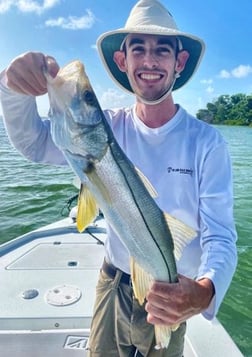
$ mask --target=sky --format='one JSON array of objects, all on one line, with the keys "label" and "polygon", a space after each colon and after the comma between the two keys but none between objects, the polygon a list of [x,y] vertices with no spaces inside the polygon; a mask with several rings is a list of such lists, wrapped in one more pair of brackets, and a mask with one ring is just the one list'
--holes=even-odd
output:
[{"label": "sky", "polygon": [[[135,5],[136,1],[130,0],[0,0],[0,71],[7,67],[11,60],[22,53],[29,51],[37,51],[53,56],[61,67],[75,59],[81,60],[85,65],[87,73],[102,107],[106,108],[126,106],[134,104],[134,96],[127,93],[117,87],[107,73],[99,57],[96,47],[96,39],[104,32],[124,27],[131,8]],[[179,29],[185,32],[193,34],[203,39],[206,45],[206,51],[200,66],[189,82],[180,89],[174,92],[174,101],[179,103],[193,115],[200,109],[204,109],[207,103],[213,101],[221,95],[226,94],[230,95],[239,93],[252,94],[252,28],[251,24],[252,0],[231,1],[227,0],[161,0],[173,16]],[[37,98],[39,113],[43,116],[47,115],[49,106],[47,96]]]}]

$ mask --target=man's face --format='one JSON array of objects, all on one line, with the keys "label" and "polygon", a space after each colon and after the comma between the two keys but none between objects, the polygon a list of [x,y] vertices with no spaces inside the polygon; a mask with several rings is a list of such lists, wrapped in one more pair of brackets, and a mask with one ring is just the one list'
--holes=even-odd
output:
[{"label": "man's face", "polygon": [[172,83],[174,79],[175,70],[177,70],[178,64],[178,60],[176,55],[177,49],[177,42],[175,37],[138,34],[129,34],[124,45],[125,51],[120,51],[120,65],[116,59],[116,53],[114,58],[120,69],[127,73],[128,78],[134,92],[139,96],[147,100],[155,100],[161,97],[165,93]]}]

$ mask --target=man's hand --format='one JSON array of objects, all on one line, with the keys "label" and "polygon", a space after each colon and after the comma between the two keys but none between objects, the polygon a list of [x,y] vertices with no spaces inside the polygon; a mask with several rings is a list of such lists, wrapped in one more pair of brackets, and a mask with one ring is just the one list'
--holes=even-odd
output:
[{"label": "man's hand", "polygon": [[11,89],[19,93],[29,95],[36,96],[45,94],[47,91],[47,83],[44,74],[45,67],[52,77],[56,77],[59,67],[56,61],[53,57],[48,56],[38,52],[28,52],[15,58],[10,64],[7,68],[5,72],[7,80],[7,86]]},{"label": "man's hand", "polygon": [[214,294],[214,287],[212,281],[206,278],[196,281],[179,275],[179,282],[173,284],[161,282],[154,282],[147,296],[147,302],[145,308],[148,313],[147,317],[147,321],[152,324],[169,325],[176,325],[199,313],[203,312],[209,305]]}]

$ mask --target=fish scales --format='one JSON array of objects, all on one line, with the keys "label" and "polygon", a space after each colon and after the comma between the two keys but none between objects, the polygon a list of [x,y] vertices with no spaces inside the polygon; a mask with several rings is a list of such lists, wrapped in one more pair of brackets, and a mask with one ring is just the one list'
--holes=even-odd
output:
[{"label": "fish scales", "polygon": [[[78,175],[81,181],[81,189],[79,197],[79,210],[77,219],[83,230],[95,214],[94,197],[108,222],[128,249],[131,261],[131,272],[134,292],[140,303],[143,303],[151,282],[155,280],[177,283],[178,279],[174,252],[179,259],[182,247],[189,243],[196,234],[193,230],[169,215],[162,212],[156,203],[153,197],[155,190],[144,176],[134,166],[119,146],[106,119],[90,84],[83,65],[80,61],[74,61],[61,69],[55,79],[45,72],[48,85],[52,137],[56,145],[62,150],[74,172]],[[155,331],[158,348],[168,347],[171,333],[178,326],[155,326]]]},{"label": "fish scales", "polygon": [[[169,233],[168,228],[162,213],[148,192],[138,176],[129,160],[125,157],[120,168],[117,163],[120,161],[115,160],[112,151],[107,149],[107,152],[101,161],[96,166],[97,173],[103,178],[103,182],[111,192],[113,204],[109,207],[105,202],[101,204],[105,216],[111,224],[113,228],[121,238],[133,257],[138,261],[143,268],[151,274],[155,280],[175,282],[177,278],[176,267],[173,254],[173,242],[166,238]],[[151,251],[153,255],[153,259],[147,259]],[[118,145],[112,145],[117,146],[116,151],[121,150]],[[108,176],[108,172],[114,173]],[[116,223],[114,217],[118,217]],[[122,157],[126,155],[122,153]],[[94,192],[97,189],[93,188]]]},{"label": "fish scales", "polygon": [[[162,277],[162,273],[159,268],[156,274],[153,272],[158,265],[157,260],[151,270],[147,270],[153,274],[153,278],[157,280],[173,282],[177,282],[177,276],[176,265],[173,253],[174,246],[170,231],[165,219],[163,213],[157,205],[153,198],[150,195],[135,170],[133,165],[122,151],[117,143],[113,143],[112,152],[116,152],[115,162],[120,166],[120,170],[123,174],[129,190],[133,198],[133,204],[137,205],[139,214],[141,215],[143,222],[141,227],[145,226],[151,237],[146,236],[145,243],[147,240],[155,243],[152,250],[145,249],[145,258],[150,254],[148,253],[155,251],[155,247],[160,253],[159,259],[165,261],[166,269],[166,273],[164,270],[164,274]],[[134,216],[130,218],[130,222],[134,221]],[[117,160],[119,154],[123,157]]]}]

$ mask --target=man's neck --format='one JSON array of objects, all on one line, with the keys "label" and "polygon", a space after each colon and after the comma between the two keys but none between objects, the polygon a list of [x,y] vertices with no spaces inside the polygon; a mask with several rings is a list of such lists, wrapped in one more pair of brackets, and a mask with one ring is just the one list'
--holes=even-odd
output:
[{"label": "man's neck", "polygon": [[137,99],[136,108],[136,113],[140,120],[147,126],[151,128],[156,128],[160,127],[166,123],[173,118],[177,111],[177,106],[175,105],[171,96],[170,96],[162,102],[158,104],[154,105],[150,105],[142,103],[141,101]]}]

